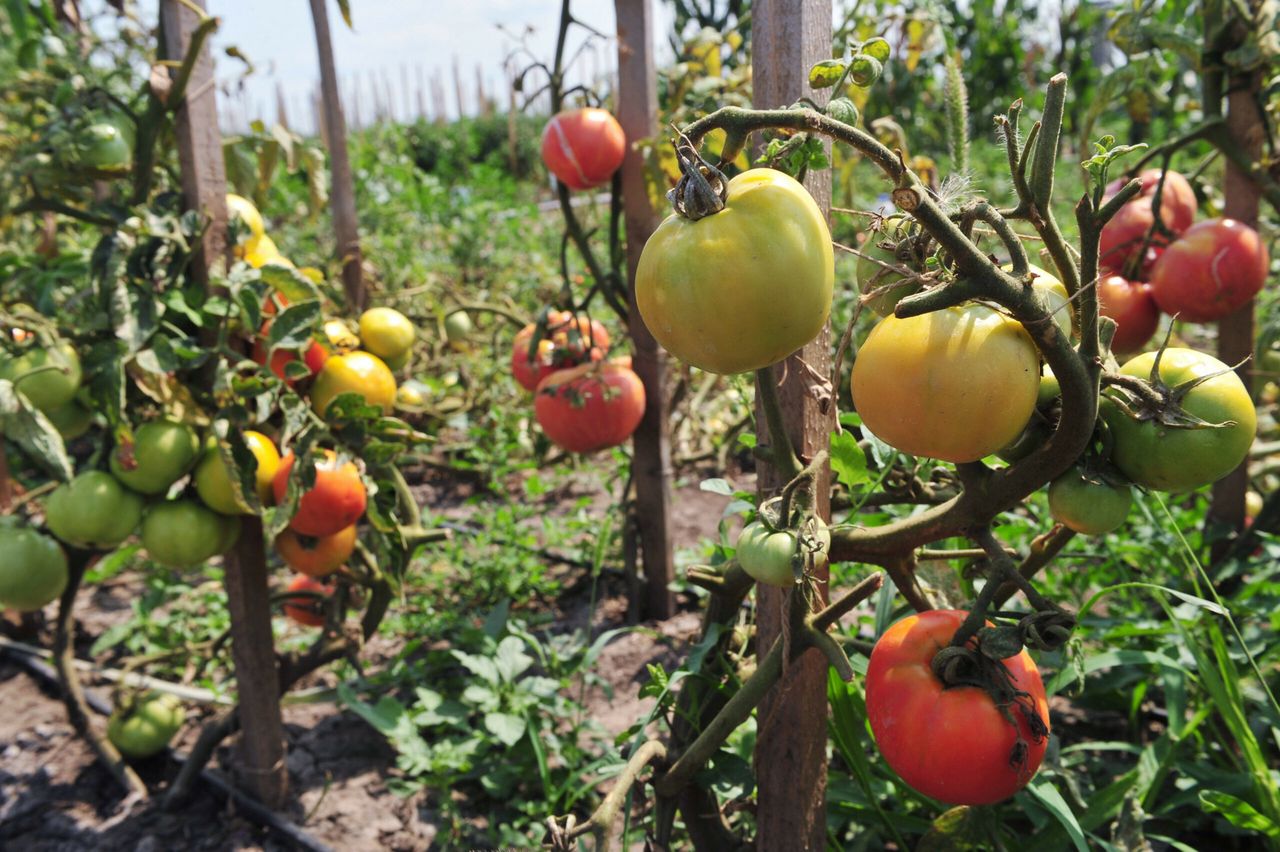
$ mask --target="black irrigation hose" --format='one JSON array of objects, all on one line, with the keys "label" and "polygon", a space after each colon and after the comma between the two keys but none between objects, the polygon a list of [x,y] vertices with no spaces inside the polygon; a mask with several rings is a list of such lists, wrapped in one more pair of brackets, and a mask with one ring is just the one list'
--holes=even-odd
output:
[{"label": "black irrigation hose", "polygon": [[[234,802],[240,812],[259,824],[272,830],[299,848],[312,852],[334,852],[333,848],[310,836],[299,826],[275,813],[209,770],[204,768],[199,775],[201,779],[218,793]],[[0,658],[7,656],[38,679],[55,688],[60,688],[58,677],[53,668],[32,656],[20,652],[8,653],[9,649],[0,648]],[[110,715],[113,707],[96,692],[85,690],[85,700],[90,708],[103,715]],[[187,756],[171,749],[168,754],[179,764],[185,763]]]}]

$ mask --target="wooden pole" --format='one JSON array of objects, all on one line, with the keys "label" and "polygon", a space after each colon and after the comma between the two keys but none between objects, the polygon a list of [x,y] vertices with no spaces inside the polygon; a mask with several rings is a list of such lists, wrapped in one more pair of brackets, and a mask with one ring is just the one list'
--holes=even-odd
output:
[{"label": "wooden pole", "polygon": [[400,66],[400,77],[402,92],[404,110],[403,115],[403,123],[408,124],[413,121],[412,89],[410,85],[407,65],[402,63]]},{"label": "wooden pole", "polygon": [[[645,181],[645,162],[641,153],[629,145],[622,167],[622,185],[626,230],[628,279],[631,285],[629,328],[633,344],[633,367],[645,386],[646,409],[634,437],[633,479],[635,484],[639,539],[646,582],[643,610],[647,618],[666,619],[674,613],[674,599],[669,587],[674,578],[674,559],[670,535],[672,465],[668,429],[665,356],[641,318],[635,302],[634,282],[641,251],[660,220],[650,202]],[[653,46],[654,32],[652,0],[615,0],[619,80],[617,117],[629,141],[650,138],[657,133],[658,100]]]},{"label": "wooden pole", "polygon": [[[811,649],[790,665],[758,709],[759,730],[755,752],[758,794],[757,849],[825,849],[826,826],[824,801],[827,781],[827,660],[820,652]],[[807,86],[807,72],[814,63],[832,57],[832,0],[758,0],[753,6],[753,105],[758,108],[783,108],[805,95],[822,102],[827,98]],[[787,432],[803,463],[828,446],[835,410],[832,389],[820,386],[818,377],[829,376],[832,368],[828,327],[815,340],[769,371],[774,378]],[[788,596],[783,590],[757,584],[759,648],[773,645],[787,616]],[[824,211],[829,211],[831,187],[829,170],[811,171],[804,184]],[[829,467],[817,478],[815,511],[829,520]],[[758,483],[762,494],[774,494],[784,484],[770,465],[760,465]],[[825,567],[819,578],[819,597],[825,603],[827,573]]]},{"label": "wooden pole", "polygon": [[418,118],[424,121],[429,119],[427,104],[427,84],[424,70],[421,64],[416,64],[417,94]]},{"label": "wooden pole", "polygon": [[457,103],[458,119],[462,119],[466,115],[466,111],[464,99],[464,92],[458,58],[456,53],[453,58],[452,67],[452,73]]},{"label": "wooden pole", "polygon": [[348,310],[358,313],[364,309],[365,294],[362,278],[362,263],[355,203],[353,176],[347,148],[347,137],[327,15],[326,0],[310,0],[319,56],[324,115],[329,141],[330,164],[332,175],[331,202],[338,253],[343,265],[342,275]]},{"label": "wooden pole", "polygon": [[282,85],[277,83],[275,92],[276,96],[276,120],[279,125],[285,129],[289,129],[288,111],[286,107],[286,99]]},{"label": "wooden pole", "polygon": [[[288,780],[279,697],[279,679],[274,650],[262,526],[257,518],[244,519],[240,541],[226,557],[225,578],[242,732],[239,753],[243,778],[250,792],[270,808],[279,809],[284,803]],[[229,260],[226,236],[226,184],[222,146],[219,134],[212,59],[206,47],[195,66],[185,102],[177,109],[175,126],[186,206],[210,217],[200,252],[192,268],[197,278],[208,288],[208,267]],[[183,57],[199,20],[193,10],[174,0],[163,0],[162,29],[168,59]],[[205,0],[191,0],[202,9]]]}]

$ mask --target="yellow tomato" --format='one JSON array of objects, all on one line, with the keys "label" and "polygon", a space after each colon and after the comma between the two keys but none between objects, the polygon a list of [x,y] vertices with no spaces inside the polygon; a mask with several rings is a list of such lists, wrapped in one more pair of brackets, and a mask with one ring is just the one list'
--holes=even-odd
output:
[{"label": "yellow tomato", "polygon": [[852,377],[852,400],[866,427],[880,439],[905,453],[959,463],[978,460],[1010,444],[1025,427],[1036,404],[1040,381],[1038,354],[1024,326],[989,308],[978,305],[965,305],[904,319],[892,315],[879,322],[856,355]]},{"label": "yellow tomato", "polygon": [[[247,508],[237,499],[236,492],[232,485],[231,475],[215,446],[208,450],[196,470],[195,477],[197,492],[203,502],[213,510],[225,515],[248,514]],[[243,438],[256,459],[255,486],[259,499],[263,505],[269,505],[272,499],[272,483],[280,464],[281,458],[273,442],[267,436],[255,431],[246,431]]]},{"label": "yellow tomato", "polygon": [[323,331],[333,350],[339,353],[358,349],[360,345],[360,340],[348,327],[342,320],[331,319],[324,322]]},{"label": "yellow tomato", "polygon": [[368,352],[355,351],[330,357],[315,380],[311,393],[312,409],[322,416],[331,403],[341,394],[351,392],[360,394],[369,404],[380,407],[384,413],[390,413],[396,397],[396,381],[389,367],[378,357]]},{"label": "yellow tomato", "polygon": [[245,242],[250,242],[256,238],[261,238],[265,236],[265,225],[261,214],[252,202],[240,195],[228,193],[226,197],[226,204],[229,220],[239,219],[247,228],[251,237]]},{"label": "yellow tomato", "polygon": [[412,347],[415,337],[415,329],[409,319],[397,310],[385,307],[376,307],[365,311],[359,319],[359,328],[360,338],[366,350],[389,362],[401,359]]}]

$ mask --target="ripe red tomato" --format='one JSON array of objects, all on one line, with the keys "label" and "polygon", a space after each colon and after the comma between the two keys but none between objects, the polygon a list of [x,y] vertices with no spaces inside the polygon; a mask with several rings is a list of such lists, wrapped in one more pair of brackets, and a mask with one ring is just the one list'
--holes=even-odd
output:
[{"label": "ripe red tomato", "polygon": [[[1123,206],[1101,231],[1099,245],[1099,270],[1125,273],[1133,258],[1143,246],[1148,232],[1154,224],[1154,213],[1150,197],[1140,197]],[[1168,244],[1168,237],[1157,232],[1151,236],[1147,255],[1143,259],[1142,265],[1153,262],[1156,256],[1151,252],[1152,248],[1159,250]],[[1172,215],[1170,208],[1161,206],[1164,211],[1164,223],[1172,229]]]},{"label": "ripe red tomato", "polygon": [[[330,536],[356,523],[366,510],[367,493],[356,466],[351,461],[339,465],[335,452],[325,450],[326,459],[316,461],[316,477],[314,487],[301,496],[294,516],[290,522],[290,528],[299,534],[317,537]],[[284,500],[295,457],[291,451],[282,460],[273,482],[274,494],[277,504]]]},{"label": "ripe red tomato", "polygon": [[[299,357],[296,351],[278,348],[271,354],[270,367],[274,374],[292,386],[298,379],[287,378],[286,365]],[[313,339],[308,344],[303,355],[303,360],[313,376],[320,372],[329,354],[323,345]],[[266,340],[271,324],[270,319],[262,325],[259,336],[254,341],[252,356],[253,360],[265,366],[267,362],[267,351]],[[273,303],[268,299],[268,305]]]},{"label": "ripe red tomato", "polygon": [[537,419],[547,436],[557,445],[570,452],[585,453],[619,445],[626,441],[636,429],[643,415],[645,404],[645,393],[641,379],[626,365],[610,362],[601,365],[589,364],[553,373],[539,384],[535,398],[535,411]]},{"label": "ripe red tomato", "polygon": [[[1185,177],[1178,172],[1170,170],[1166,173],[1162,196],[1162,214],[1170,228],[1175,234],[1179,234],[1189,228],[1193,222],[1198,205],[1193,189]],[[1137,176],[1142,185],[1138,198],[1153,198],[1160,180],[1161,168],[1146,169]],[[1107,200],[1116,193],[1129,181],[1125,178],[1118,178],[1106,187],[1105,196]]]},{"label": "ripe red tomato", "polygon": [[543,379],[554,372],[591,361],[601,361],[607,355],[611,341],[607,329],[597,320],[578,317],[567,311],[551,311],[547,318],[546,336],[538,342],[533,360],[528,356],[536,328],[534,324],[526,325],[514,338],[511,360],[512,372],[518,383],[527,390],[533,391]]},{"label": "ripe red tomato", "polygon": [[[946,688],[930,668],[934,655],[949,643],[967,614],[963,611],[935,610],[910,616],[894,624],[877,642],[870,657],[865,681],[867,714],[876,743],[885,760],[909,786],[926,795],[952,805],[981,805],[995,803],[1013,795],[1031,780],[1044,757],[1048,736],[1036,736],[1022,711],[1036,713],[1047,733],[1049,725],[1047,700],[1038,669],[1026,650],[1003,662],[1015,688],[1028,694],[1026,707],[1007,707],[1014,720],[1012,724],[986,691],[969,685]],[[1020,739],[1026,753],[1016,760]]]},{"label": "ripe red tomato", "polygon": [[1255,230],[1236,220],[1221,218],[1198,222],[1171,244],[1152,269],[1151,282],[1153,297],[1163,312],[1194,322],[1216,321],[1242,307],[1262,289],[1268,275],[1269,259],[1267,247]]},{"label": "ripe red tomato", "polygon": [[277,536],[275,543],[277,550],[286,563],[296,572],[312,577],[324,577],[332,574],[340,568],[354,551],[357,538],[357,525],[354,524],[333,534],[321,537],[301,536],[291,529],[286,529]]},{"label": "ripe red tomato", "polygon": [[549,121],[542,136],[541,150],[544,163],[560,182],[575,190],[589,189],[607,183],[622,163],[626,150],[626,140],[624,132],[614,116],[598,107],[562,111]]},{"label": "ripe red tomato", "polygon": [[1115,353],[1129,353],[1139,350],[1151,339],[1157,328],[1160,314],[1149,285],[1144,282],[1132,282],[1120,275],[1106,275],[1098,280],[1097,289],[1100,314],[1116,321],[1117,329],[1111,345]]},{"label": "ripe red tomato", "polygon": [[292,594],[298,592],[309,592],[323,595],[327,600],[317,600],[309,596],[302,596],[287,598],[283,608],[285,614],[301,625],[316,627],[323,626],[325,619],[325,607],[335,590],[332,585],[323,583],[306,575],[299,575],[290,582],[287,591]]}]

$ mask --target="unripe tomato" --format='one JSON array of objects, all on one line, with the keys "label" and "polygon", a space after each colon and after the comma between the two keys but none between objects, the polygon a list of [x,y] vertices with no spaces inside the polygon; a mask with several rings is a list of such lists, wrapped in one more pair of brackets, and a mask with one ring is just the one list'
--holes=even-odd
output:
[{"label": "unripe tomato", "polygon": [[1222,318],[1242,307],[1262,289],[1268,275],[1269,259],[1266,245],[1254,229],[1236,220],[1224,218],[1205,220],[1194,225],[1168,247],[1151,270],[1151,292],[1161,311],[1191,322],[1211,322]]},{"label": "unripe tomato", "polygon": [[1143,282],[1132,282],[1119,275],[1106,275],[1098,280],[1097,293],[1100,314],[1116,321],[1117,327],[1111,346],[1114,353],[1127,354],[1142,348],[1153,337],[1158,325],[1160,312],[1151,293],[1151,287]]},{"label": "unripe tomato", "polygon": [[294,571],[312,577],[323,577],[331,575],[341,567],[354,551],[357,539],[357,524],[352,525],[330,535],[321,537],[301,536],[291,529],[286,529],[277,536],[275,545],[282,558]]},{"label": "unripe tomato", "polygon": [[1022,325],[985,306],[972,304],[949,308],[906,319],[889,316],[876,325],[857,354],[852,373],[852,398],[865,426],[880,439],[906,453],[958,463],[976,461],[1010,444],[1024,429],[1035,407],[1040,383],[1039,354]]},{"label": "unripe tomato", "polygon": [[535,394],[535,412],[538,422],[549,439],[568,452],[585,453],[620,445],[630,438],[643,416],[645,404],[644,384],[629,367],[614,363],[584,365],[553,373],[540,383]]},{"label": "unripe tomato", "polygon": [[44,412],[46,417],[66,441],[72,440],[85,434],[91,427],[93,420],[93,415],[88,409],[74,400],[51,410]]},{"label": "unripe tomato", "polygon": [[[757,520],[745,525],[735,544],[735,555],[740,565],[747,574],[759,582],[782,588],[794,586],[796,581],[791,559],[797,551],[797,533],[791,530],[770,531],[763,523]],[[814,553],[816,566],[826,565],[831,536],[826,526],[819,518],[813,537],[815,544],[819,549]]]},{"label": "unripe tomato", "polygon": [[430,389],[424,384],[415,380],[410,380],[398,386],[396,398],[396,409],[417,410],[424,408]]},{"label": "unripe tomato", "polygon": [[323,327],[323,333],[328,342],[333,353],[340,354],[360,348],[360,338],[352,332],[344,321],[337,319],[325,320]]},{"label": "unripe tomato", "polygon": [[198,436],[189,426],[170,419],[162,419],[146,423],[135,431],[133,444],[119,444],[111,454],[109,464],[112,474],[126,486],[142,494],[155,495],[163,493],[176,481],[189,471],[199,456],[200,446]]},{"label": "unripe tomato", "polygon": [[[200,564],[224,551],[238,534],[238,521],[221,516],[193,500],[179,499],[163,501],[150,507],[143,518],[141,530],[142,545],[152,560],[162,565],[173,568],[189,568]],[[228,521],[235,521],[236,528],[229,527]]]},{"label": "unripe tomato", "polygon": [[[1217,428],[1177,428],[1149,420],[1133,420],[1105,395],[1100,410],[1113,439],[1112,461],[1126,477],[1141,487],[1170,492],[1189,491],[1211,483],[1227,475],[1244,460],[1256,434],[1257,416],[1252,400],[1241,379],[1216,358],[1190,349],[1168,348],[1161,357],[1159,375],[1171,387],[1214,373],[1222,373],[1193,388],[1181,401],[1185,411],[1211,424],[1230,424]],[[1121,368],[1121,374],[1146,379],[1150,374],[1156,352],[1136,356]]]},{"label": "unripe tomato", "polygon": [[527,324],[516,336],[513,344],[511,364],[513,375],[519,384],[527,390],[535,390],[540,382],[551,373],[593,361],[604,360],[611,343],[609,332],[599,321],[565,311],[551,311],[546,318],[546,334],[538,343],[531,360],[530,347],[537,328],[535,324]]},{"label": "unripe tomato", "polygon": [[251,201],[237,194],[228,193],[225,198],[229,220],[240,220],[249,231],[249,239],[245,240],[246,244],[255,238],[262,239],[265,235],[265,225],[262,215]]},{"label": "unripe tomato", "polygon": [[260,268],[268,264],[277,264],[292,268],[294,264],[282,255],[273,240],[268,235],[263,235],[251,238],[244,246],[244,260],[255,269]]},{"label": "unripe tomato", "polygon": [[[1049,727],[1047,699],[1037,666],[1025,650],[999,663],[1007,669],[1014,688],[1027,694],[1025,703],[1000,709],[984,689],[966,685],[946,687],[930,669],[934,655],[949,644],[968,613],[954,610],[934,610],[907,617],[890,627],[874,646],[865,679],[867,716],[877,745],[886,762],[909,786],[925,795],[953,805],[982,805],[996,803],[1013,795],[1030,781],[1044,758]],[[1044,731],[1038,735],[1028,722],[1024,710],[1038,716]]]},{"label": "unripe tomato", "polygon": [[362,350],[329,357],[315,380],[311,390],[312,409],[322,416],[333,401],[341,394],[350,392],[359,394],[367,403],[381,408],[384,413],[390,413],[395,401],[396,381],[391,369],[378,357]]},{"label": "unripe tomato", "polygon": [[283,608],[285,615],[304,626],[320,627],[324,625],[326,604],[335,590],[332,585],[323,583],[307,575],[299,575],[292,580],[287,589],[288,593],[307,592],[323,595],[327,600],[317,600],[309,596],[300,596],[288,599]]},{"label": "unripe tomato", "polygon": [[742,173],[729,180],[725,209],[695,221],[673,214],[659,226],[644,247],[636,275],[636,301],[645,324],[664,348],[689,364],[717,374],[745,372],[777,363],[809,342],[826,326],[830,310],[834,277],[833,250],[825,216],[801,184],[780,171],[760,167]]},{"label": "unripe tomato", "polygon": [[[869,233],[866,242],[859,248],[860,254],[854,270],[863,296],[901,281],[911,273],[914,259],[910,255],[910,221],[904,216],[894,216],[883,220],[881,227]],[[922,282],[917,281],[885,290],[866,302],[867,307],[880,317],[891,315],[897,303],[903,298],[920,290]],[[896,267],[906,271],[895,271]]]},{"label": "unripe tomato", "polygon": [[1251,519],[1256,518],[1261,511],[1264,505],[1264,499],[1260,493],[1250,490],[1245,494],[1245,514],[1246,518]]},{"label": "unripe tomato", "polygon": [[605,110],[596,108],[584,108],[563,111],[552,117],[546,126],[542,135],[541,150],[543,162],[559,181],[574,190],[583,190],[606,184],[621,165],[626,151],[625,133],[615,118]]},{"label": "unripe tomato", "polygon": [[160,694],[152,693],[134,699],[116,708],[109,719],[107,729],[108,740],[126,757],[138,759],[152,756],[164,750],[185,721],[185,711],[180,702],[175,696],[165,693]]},{"label": "unripe tomato", "polygon": [[415,328],[409,319],[399,311],[386,307],[375,307],[364,311],[359,320],[359,336],[364,349],[384,360],[389,361],[403,357],[412,347],[415,339]]},{"label": "unripe tomato", "polygon": [[1132,491],[1128,485],[1114,485],[1086,475],[1077,468],[1073,468],[1052,482],[1048,490],[1048,502],[1052,519],[1079,533],[1086,535],[1102,535],[1118,528],[1124,524],[1132,503]]},{"label": "unripe tomato", "polygon": [[1045,300],[1055,322],[1066,337],[1071,339],[1073,326],[1073,313],[1067,289],[1057,276],[1034,264],[1028,264],[1029,270],[1033,277],[1032,286]]},{"label": "unripe tomato", "polygon": [[0,527],[0,609],[9,608],[24,612],[38,610],[59,597],[67,586],[68,570],[65,553],[55,540],[28,527],[4,525]]},{"label": "unripe tomato", "polygon": [[[229,471],[214,441],[197,466],[194,476],[198,495],[205,504],[217,512],[227,515],[251,514],[239,500],[233,482],[233,473]],[[281,460],[277,449],[271,439],[259,432],[248,430],[243,433],[243,437],[256,462],[255,475],[256,490],[260,501],[264,506],[270,504],[272,497],[272,484]]]},{"label": "unripe tomato", "polygon": [[126,175],[132,170],[132,147],[129,139],[116,124],[105,121],[89,125],[82,138],[77,141],[73,163],[74,168],[95,179],[115,179]]},{"label": "unripe tomato", "polygon": [[17,357],[4,360],[0,365],[0,378],[13,382],[16,389],[26,397],[33,407],[46,413],[71,402],[82,381],[81,363],[77,354],[70,344],[62,343],[52,351],[41,347],[30,347]]},{"label": "unripe tomato", "polygon": [[445,317],[444,324],[447,338],[450,345],[456,348],[465,343],[470,336],[473,330],[472,320],[466,311],[456,311],[449,314]]},{"label": "unripe tomato", "polygon": [[50,531],[65,543],[78,548],[108,550],[123,542],[137,527],[142,518],[144,502],[142,497],[126,488],[112,475],[103,471],[86,471],[58,487],[50,496],[46,504],[46,523]]},{"label": "unripe tomato", "polygon": [[[296,513],[288,525],[298,534],[317,537],[330,536],[356,523],[366,510],[367,493],[356,466],[349,461],[339,465],[337,455],[332,451],[325,450],[325,459],[316,461],[316,475],[314,487],[300,497]],[[272,484],[277,503],[283,502],[287,491],[289,478],[295,459],[293,452],[288,452],[283,459]]]}]

